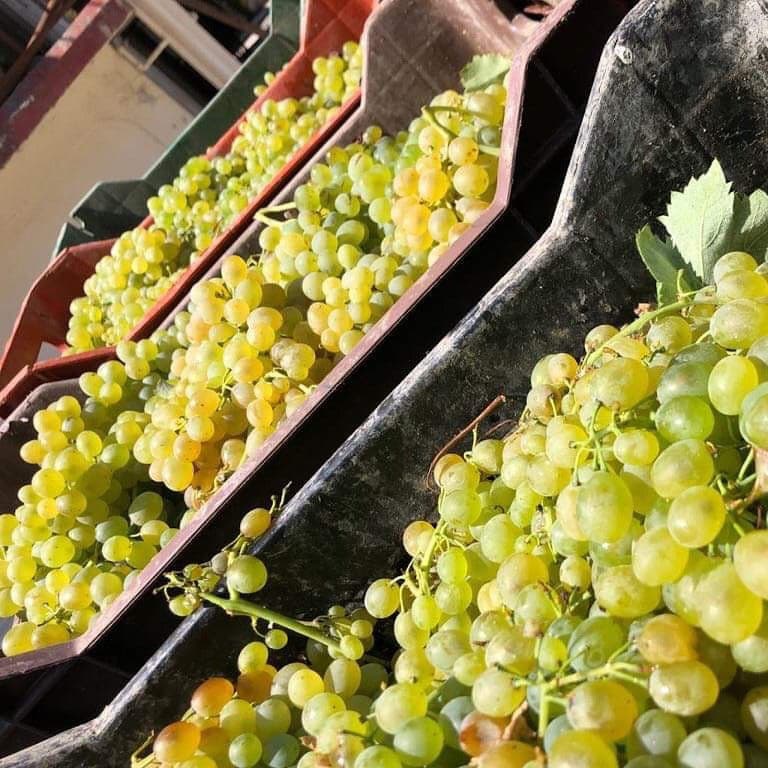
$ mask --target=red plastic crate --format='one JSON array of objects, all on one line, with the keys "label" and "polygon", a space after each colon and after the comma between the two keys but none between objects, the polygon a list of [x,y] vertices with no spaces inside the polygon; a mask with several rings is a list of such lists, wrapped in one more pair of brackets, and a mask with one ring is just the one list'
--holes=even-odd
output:
[{"label": "red plastic crate", "polygon": [[[23,303],[0,363],[0,415],[6,416],[31,388],[24,388],[24,382],[42,383],[88,369],[113,356],[112,348],[106,347],[41,362],[37,361],[45,343],[62,350],[66,347],[70,302],[83,294],[83,284],[92,273],[98,260],[108,254],[115,239],[65,248],[34,283]],[[308,0],[299,50],[260,97],[255,100],[248,111],[259,108],[264,101],[306,96],[312,92],[313,79],[312,60],[339,50],[344,41],[360,39],[366,20],[376,8],[378,0]],[[342,105],[337,114],[314,134],[288,161],[279,172],[234,220],[188,268],[182,276],[154,305],[129,334],[129,339],[140,339],[149,336],[252,221],[254,214],[284,187],[298,169],[333,135],[360,103],[360,89]],[[210,158],[226,154],[237,136],[246,111],[205,155]],[[153,218],[147,217],[140,226],[149,227]]]}]

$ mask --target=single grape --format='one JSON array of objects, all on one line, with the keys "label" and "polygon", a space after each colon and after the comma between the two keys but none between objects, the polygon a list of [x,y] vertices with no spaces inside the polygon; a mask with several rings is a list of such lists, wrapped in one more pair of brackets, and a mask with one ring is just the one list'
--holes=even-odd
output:
[{"label": "single grape", "polygon": [[701,728],[694,731],[683,741],[678,750],[677,759],[681,768],[743,768],[744,764],[743,753],[739,744],[731,735],[722,730],[715,728]]}]

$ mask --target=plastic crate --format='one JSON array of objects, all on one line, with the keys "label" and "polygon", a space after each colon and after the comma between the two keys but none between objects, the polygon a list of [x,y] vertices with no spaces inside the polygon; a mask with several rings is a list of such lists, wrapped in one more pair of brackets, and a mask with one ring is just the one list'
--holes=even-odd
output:
[{"label": "plastic crate", "polygon": [[[470,256],[438,282],[412,311],[408,323],[386,325],[373,354],[323,394],[328,404],[304,414],[304,424],[286,424],[261,456],[229,483],[216,498],[214,509],[203,516],[204,533],[181,543],[185,551],[167,549],[142,577],[142,588],[146,588],[161,570],[210,555],[212,550],[230,539],[242,513],[292,480],[300,486],[428,349],[444,334],[527,249],[549,222],[570,154],[602,46],[626,9],[627,4],[600,0],[598,15],[592,14],[592,0],[568,0],[520,51],[515,68],[518,84],[511,89],[505,143],[513,152],[515,180],[505,194],[511,203],[500,219],[466,250]],[[0,696],[15,732],[34,740],[33,727],[53,732],[87,719],[86,711],[96,712],[167,637],[175,621],[158,597],[146,594],[139,600],[114,607],[126,610],[121,617],[111,612],[98,642],[90,634],[71,644],[0,662]],[[25,469],[13,456],[29,425],[20,418],[12,418],[7,426],[13,445],[6,451],[0,438],[3,471],[18,483]],[[52,391],[47,386],[36,393],[46,402],[66,389],[66,383]],[[75,684],[89,691],[89,696],[73,697],[70,692]],[[390,0],[387,9],[401,3],[407,8],[416,8],[412,0]],[[434,32],[437,22],[422,18],[422,24]],[[495,258],[479,259],[490,247]],[[578,42],[579,58],[568,58]],[[438,38],[433,37],[433,47],[445,49]],[[432,93],[449,83],[436,81]],[[448,78],[446,66],[434,75]],[[482,2],[485,17],[494,10]],[[31,413],[31,403],[18,416]],[[58,664],[52,671],[42,666]],[[379,37],[388,46],[388,37]],[[337,574],[328,583],[337,583]]]},{"label": "plastic crate", "polygon": [[[101,257],[106,256],[115,240],[111,239],[67,248],[59,254],[33,285],[25,299],[0,362],[0,386],[6,386],[19,372],[40,371],[42,376],[60,378],[60,367],[68,368],[76,361],[84,366],[92,366],[112,354],[112,348],[106,347],[71,355],[63,363],[56,359],[37,362],[45,344],[62,349],[66,347],[70,302],[82,294],[82,284]],[[256,110],[265,100],[304,96],[311,93],[314,76],[311,66],[313,58],[337,51],[346,40],[359,38],[366,20],[376,6],[377,0],[309,0],[304,18],[301,47],[262,95],[250,107]],[[220,257],[250,223],[255,213],[286,185],[292,176],[321,145],[344,123],[360,102],[359,89],[329,121],[287,161],[281,170],[190,265],[179,279],[153,306],[128,335],[132,340],[146,337],[162,323],[174,307],[185,298],[192,286]],[[237,135],[241,115],[206,153],[209,158],[226,154]],[[153,218],[145,217],[141,226],[149,226]]]},{"label": "plastic crate", "polygon": [[146,216],[146,200],[162,185],[172,181],[178,170],[189,157],[203,153],[228,129],[234,116],[243,113],[253,101],[253,86],[268,71],[278,71],[295,53],[299,46],[301,19],[301,0],[272,0],[267,9],[269,31],[236,73],[153,164],[140,179],[126,180],[98,183],[78,202],[60,231],[53,253],[53,258],[66,247],[105,239],[139,224]]}]

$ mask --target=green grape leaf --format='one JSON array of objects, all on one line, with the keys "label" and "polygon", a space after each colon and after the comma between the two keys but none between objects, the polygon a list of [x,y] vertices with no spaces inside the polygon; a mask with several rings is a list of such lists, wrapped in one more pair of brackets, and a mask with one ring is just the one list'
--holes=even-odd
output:
[{"label": "green grape leaf", "polygon": [[480,90],[502,79],[510,69],[511,65],[510,59],[500,54],[483,54],[475,56],[465,65],[460,74],[463,87],[465,91],[475,91]]},{"label": "green grape leaf", "polygon": [[[656,236],[651,229],[650,225],[646,224],[636,235],[636,247],[645,265],[657,283],[657,297],[659,306],[677,301],[678,281],[681,288],[686,291],[699,286],[700,282],[686,265],[680,254],[669,239],[663,240]],[[680,271],[684,273],[679,276]]]},{"label": "green grape leaf", "polygon": [[711,281],[713,267],[718,258],[729,250],[733,238],[735,195],[731,190],[731,183],[727,181],[719,162],[715,160],[706,173],[691,180],[682,192],[672,192],[666,215],[660,218],[684,262],[692,268],[694,274],[706,284]]},{"label": "green grape leaf", "polygon": [[735,220],[734,237],[732,248],[750,253],[758,261],[764,261],[768,255],[768,194],[758,189],[748,196],[737,193],[735,205]]}]

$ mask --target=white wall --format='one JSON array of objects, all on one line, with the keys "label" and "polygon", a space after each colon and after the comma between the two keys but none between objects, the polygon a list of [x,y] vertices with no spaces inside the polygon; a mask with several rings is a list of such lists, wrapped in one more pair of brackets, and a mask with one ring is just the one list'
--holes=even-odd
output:
[{"label": "white wall", "polygon": [[24,295],[47,263],[60,228],[75,205],[97,181],[139,178],[191,120],[193,116],[107,44],[95,55],[22,145],[0,170],[0,332],[0,349],[5,343]]}]

